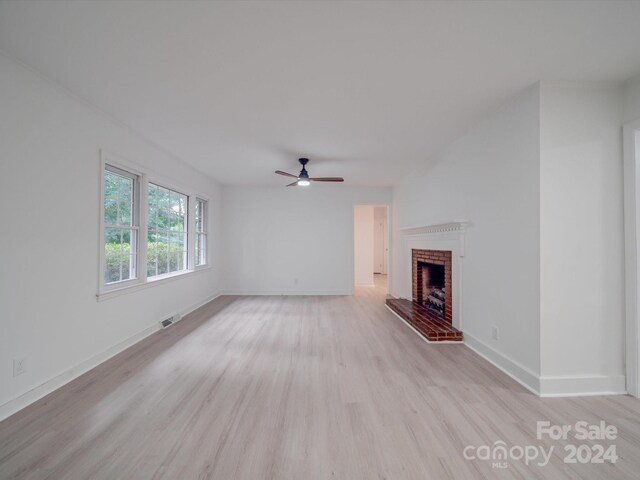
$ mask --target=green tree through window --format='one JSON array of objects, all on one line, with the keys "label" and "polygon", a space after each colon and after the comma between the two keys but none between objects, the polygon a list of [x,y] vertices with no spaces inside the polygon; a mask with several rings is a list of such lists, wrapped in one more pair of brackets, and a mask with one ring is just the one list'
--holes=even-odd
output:
[{"label": "green tree through window", "polygon": [[104,246],[105,250],[104,281],[107,284],[128,280],[136,277],[136,251],[135,244],[137,237],[137,227],[134,212],[134,201],[136,193],[136,177],[113,167],[107,166],[104,177]]},{"label": "green tree through window", "polygon": [[150,183],[148,190],[148,223],[147,276],[153,277],[187,269],[187,231],[188,209],[188,197],[178,192]]}]

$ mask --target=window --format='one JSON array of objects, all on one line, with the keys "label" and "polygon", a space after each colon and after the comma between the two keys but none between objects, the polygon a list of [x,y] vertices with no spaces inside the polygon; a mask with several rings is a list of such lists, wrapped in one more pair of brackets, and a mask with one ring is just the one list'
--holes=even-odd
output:
[{"label": "window", "polygon": [[103,244],[104,248],[103,263],[103,280],[105,285],[110,285],[137,278],[138,262],[139,201],[139,176],[110,165],[106,165],[104,173],[103,221],[104,225],[104,233]]},{"label": "window", "polygon": [[147,256],[147,277],[153,277],[181,271],[188,269],[187,256],[187,247],[188,197],[184,194],[149,182],[148,191],[148,233]]},{"label": "window", "polygon": [[195,266],[202,266],[207,264],[207,201],[197,198],[195,205]]},{"label": "window", "polygon": [[187,193],[187,188],[172,185],[126,161],[102,151],[101,155],[102,191],[100,221],[98,300],[114,297],[140,288],[144,288],[170,281],[179,276],[206,269],[208,262],[208,202],[201,197]]}]

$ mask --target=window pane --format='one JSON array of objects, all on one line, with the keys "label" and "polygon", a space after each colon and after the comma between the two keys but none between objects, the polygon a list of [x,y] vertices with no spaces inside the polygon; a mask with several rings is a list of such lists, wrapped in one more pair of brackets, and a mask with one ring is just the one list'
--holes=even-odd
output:
[{"label": "window pane", "polygon": [[168,203],[169,210],[177,214],[181,213],[180,212],[179,201],[179,194],[173,191],[169,191],[169,205]]},{"label": "window pane", "polygon": [[166,230],[170,228],[169,212],[170,211],[164,208],[159,208],[158,215],[157,224],[157,228],[160,229]]},{"label": "window pane", "polygon": [[158,208],[165,211],[169,209],[169,192],[168,190],[161,187],[156,187],[157,189],[157,198]]},{"label": "window pane", "polygon": [[105,283],[111,283],[131,278],[135,278],[135,264],[136,253],[132,249],[132,245],[131,241],[135,234],[131,229],[119,228],[105,228],[105,235],[104,251],[105,259],[105,269],[104,279]]},{"label": "window pane", "polygon": [[118,207],[119,185],[119,181],[122,177],[107,171],[104,176],[104,219],[106,224],[116,224],[118,215],[117,209]]},{"label": "window pane", "polygon": [[172,232],[170,235],[170,242],[173,249],[174,247],[175,251],[181,251],[184,249],[183,246],[183,234],[178,232]]},{"label": "window pane", "polygon": [[123,228],[121,235],[121,253],[123,254],[127,254],[127,256],[130,252],[130,249],[132,232],[129,230],[124,230]]},{"label": "window pane", "polygon": [[178,271],[183,270],[187,268],[186,261],[187,255],[185,251],[184,251],[179,254],[178,259],[178,268],[177,266]]},{"label": "window pane", "polygon": [[147,276],[149,277],[157,275],[156,269],[157,265],[158,249],[158,244],[154,241],[149,241],[147,247],[147,258],[148,256],[147,265]]},{"label": "window pane", "polygon": [[207,202],[203,200],[198,199],[196,203],[196,211],[198,215],[196,219],[195,253],[195,265],[198,266],[203,265],[207,263],[206,256],[206,231]]},{"label": "window pane", "polygon": [[109,224],[113,225],[117,224],[118,210],[118,206],[117,199],[111,198],[105,198],[104,207],[104,220],[105,224]]},{"label": "window pane", "polygon": [[109,283],[120,281],[120,255],[108,255],[108,253],[105,257],[104,282],[108,284]]},{"label": "window pane", "polygon": [[150,257],[147,264],[147,275],[148,277],[152,277],[157,275],[156,266],[157,266],[156,259],[155,257]]},{"label": "window pane", "polygon": [[134,181],[133,178],[125,177],[109,171],[105,171],[104,186],[104,219],[106,224],[132,226],[133,198]]},{"label": "window pane", "polygon": [[205,255],[204,246],[203,244],[205,236],[202,234],[197,234],[196,242],[195,247],[195,257],[196,265],[202,265],[206,262],[204,261]]},{"label": "window pane", "polygon": [[175,249],[171,249],[169,254],[168,257],[169,266],[168,268],[168,272],[173,272],[177,271],[177,259]]},{"label": "window pane", "polygon": [[155,185],[150,184],[149,191],[155,193],[149,195],[148,256],[148,276],[160,275],[186,269],[186,253],[187,207],[188,197],[178,192]]},{"label": "window pane", "polygon": [[105,248],[112,248],[109,246],[113,246],[114,250],[116,247],[119,252],[119,246],[121,242],[122,236],[122,230],[118,228],[105,228]]},{"label": "window pane", "polygon": [[183,221],[182,217],[178,214],[172,211],[169,214],[169,226],[170,230],[175,231],[182,231],[183,229],[183,224],[182,226]]},{"label": "window pane", "polygon": [[133,180],[128,178],[124,181],[120,182],[119,188],[118,211],[119,213],[118,224],[123,225],[132,226],[133,194]]},{"label": "window pane", "polygon": [[136,274],[137,253],[136,249],[137,221],[138,216],[136,212],[138,205],[136,201],[136,191],[139,177],[115,167],[106,164],[104,174],[104,194],[103,198],[104,216],[104,238],[102,239],[104,256],[104,283],[109,284],[134,278]]},{"label": "window pane", "polygon": [[151,208],[150,206],[148,214],[148,234],[151,239],[152,234],[154,239],[155,238],[157,226],[157,219],[155,207]]},{"label": "window pane", "polygon": [[126,280],[130,278],[130,256],[128,255],[121,255],[120,257],[121,273],[121,280]]},{"label": "window pane", "polygon": [[164,244],[159,244],[157,259],[157,269],[158,275],[164,274],[168,272],[168,250],[167,245],[163,243]]},{"label": "window pane", "polygon": [[150,207],[153,203],[154,206],[156,204],[157,198],[157,186],[153,184],[149,184],[148,187],[148,200]]}]

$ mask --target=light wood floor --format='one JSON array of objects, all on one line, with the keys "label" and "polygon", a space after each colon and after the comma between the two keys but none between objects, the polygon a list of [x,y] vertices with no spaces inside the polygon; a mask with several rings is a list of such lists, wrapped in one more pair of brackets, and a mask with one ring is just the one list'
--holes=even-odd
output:
[{"label": "light wood floor", "polygon": [[[640,401],[626,396],[542,400],[533,395],[462,345],[427,345],[385,308],[383,288],[362,288],[352,297],[221,297],[171,327],[152,336],[0,424],[0,478],[67,479],[301,479],[395,479],[494,478],[607,479],[640,478]],[[618,427],[617,451],[620,458],[616,465],[563,465],[563,442],[535,440],[536,420],[568,425],[582,419],[594,423],[603,420]],[[490,462],[464,460],[462,452],[465,445],[491,445],[499,439],[510,445],[557,445],[550,466],[526,468],[521,461],[512,461],[507,469],[493,469]]]}]

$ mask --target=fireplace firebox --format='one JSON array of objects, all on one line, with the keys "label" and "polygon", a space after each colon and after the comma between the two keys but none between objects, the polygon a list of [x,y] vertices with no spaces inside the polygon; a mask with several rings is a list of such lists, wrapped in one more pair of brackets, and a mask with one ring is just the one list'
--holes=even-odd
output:
[{"label": "fireplace firebox", "polygon": [[444,319],[446,290],[445,281],[445,270],[444,265],[439,265],[423,262],[418,262],[418,267],[421,271],[421,303]]},{"label": "fireplace firebox", "polygon": [[452,262],[452,252],[448,251],[413,249],[412,254],[412,289],[413,301],[427,308],[447,323],[452,324],[452,282],[451,278]]}]

